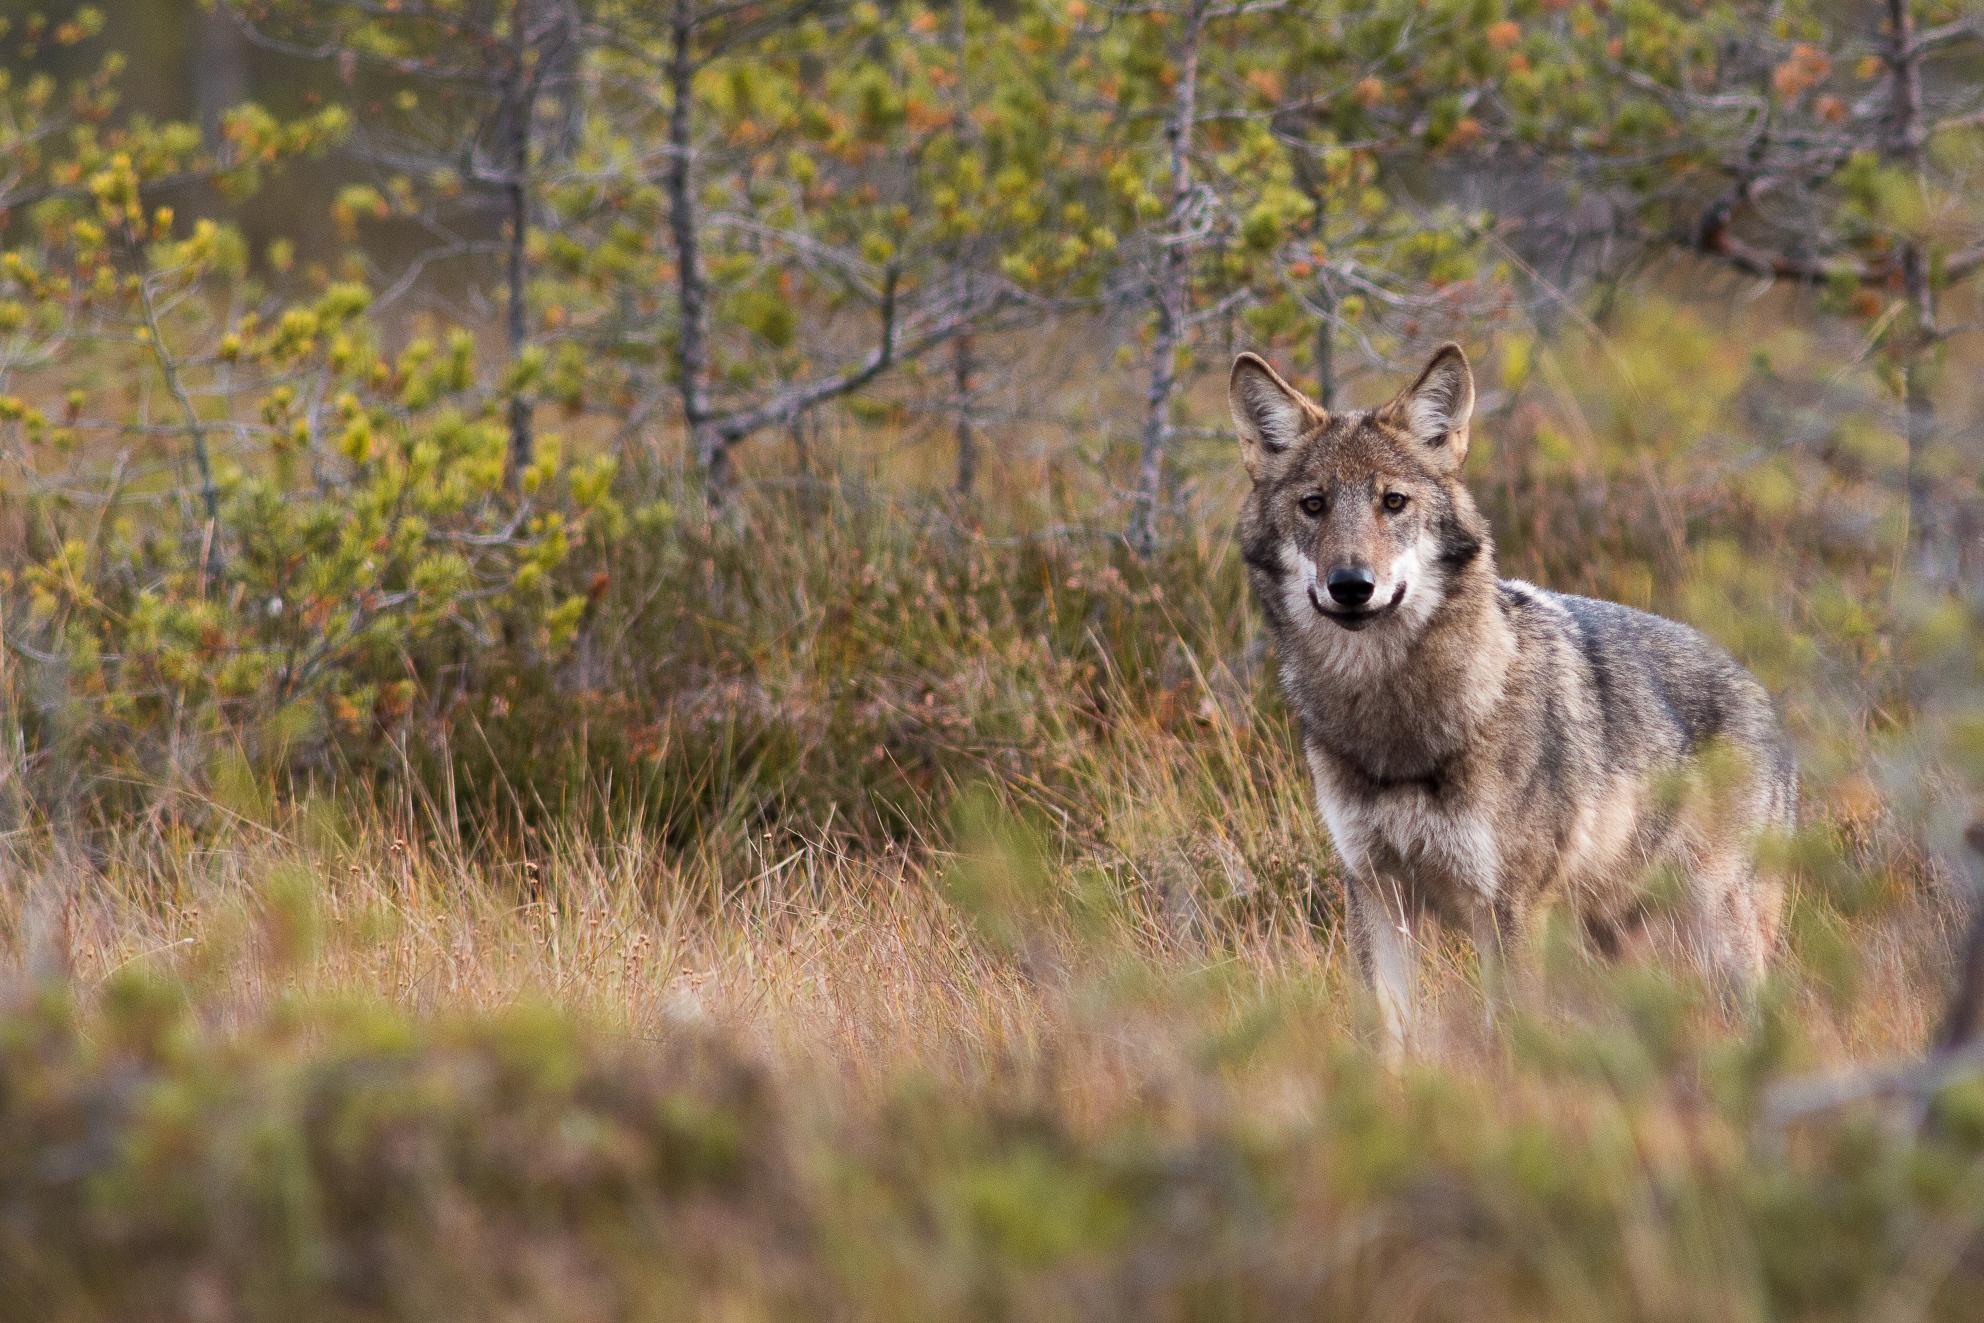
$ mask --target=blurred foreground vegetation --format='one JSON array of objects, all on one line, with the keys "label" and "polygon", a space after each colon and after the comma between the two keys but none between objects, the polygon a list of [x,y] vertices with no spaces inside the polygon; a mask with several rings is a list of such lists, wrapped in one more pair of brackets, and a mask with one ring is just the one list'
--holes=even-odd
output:
[{"label": "blurred foreground vegetation", "polygon": [[[866,1317],[1970,1318],[1984,1284],[1984,1088],[1971,1066],[1884,1093],[1868,1065],[1917,1058],[1939,1029],[1975,867],[1957,842],[1984,794],[1977,308],[1980,31],[1960,5],[1324,5],[256,4],[131,4],[5,19],[0,137],[0,1318]],[[1335,875],[1229,533],[1242,477],[1222,414],[1227,355],[1260,347],[1340,405],[1380,400],[1430,341],[1465,339],[1483,389],[1468,479],[1496,528],[1503,573],[1684,618],[1723,642],[1779,696],[1805,780],[1786,948],[1758,1007],[1726,1008],[1671,959],[1600,963],[1563,931],[1511,1011],[1488,1025],[1464,944],[1434,953],[1428,1053],[1391,1069],[1338,933]],[[182,96],[115,48],[163,32],[201,53]]]},{"label": "blurred foreground vegetation", "polygon": [[[1032,1054],[963,1084],[916,1070],[874,1082],[856,1107],[769,1071],[727,1037],[679,1020],[656,1042],[580,1033],[541,1008],[417,1023],[386,1009],[287,1000],[217,1032],[174,984],[122,973],[82,1005],[56,989],[10,1006],[0,1026],[0,1257],[7,1318],[622,1318],[1236,1317],[1965,1319],[1980,1291],[1976,1238],[1984,1201],[1984,1092],[1974,1080],[1943,1092],[1926,1142],[1861,1116],[1782,1133],[1755,1130],[1757,1086],[1797,1036],[1774,1005],[1755,1028],[1700,1049],[1676,1030],[1691,1008],[1669,988],[1640,979],[1601,1029],[1517,1024],[1504,1059],[1473,1070],[1415,1067],[1396,1077],[1320,1024],[1319,989],[1300,980],[1268,995],[1211,970],[1169,987],[1111,995],[1108,1033],[1079,1010]],[[1142,1015],[1168,1026],[1138,1054],[1098,1043]]]}]

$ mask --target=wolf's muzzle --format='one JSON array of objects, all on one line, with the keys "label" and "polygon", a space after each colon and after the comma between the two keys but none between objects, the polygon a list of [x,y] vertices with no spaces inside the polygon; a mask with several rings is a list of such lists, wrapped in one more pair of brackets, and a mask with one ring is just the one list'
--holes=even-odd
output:
[{"label": "wolf's muzzle", "polygon": [[1388,602],[1380,606],[1348,610],[1336,608],[1327,604],[1315,584],[1311,584],[1308,590],[1308,597],[1316,611],[1340,627],[1354,632],[1362,629],[1390,615],[1403,600],[1408,585],[1401,581]]}]

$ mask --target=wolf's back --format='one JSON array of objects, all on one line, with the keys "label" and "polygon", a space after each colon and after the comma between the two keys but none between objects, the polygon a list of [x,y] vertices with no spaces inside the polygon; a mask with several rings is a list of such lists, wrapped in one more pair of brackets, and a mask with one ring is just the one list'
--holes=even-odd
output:
[{"label": "wolf's back", "polygon": [[1504,598],[1529,628],[1557,636],[1558,646],[1547,649],[1554,665],[1564,671],[1553,680],[1582,692],[1593,715],[1585,740],[1595,763],[1608,771],[1645,774],[1686,761],[1718,743],[1732,747],[1748,760],[1766,791],[1765,825],[1789,825],[1795,804],[1796,784],[1791,754],[1771,700],[1759,682],[1719,646],[1688,625],[1618,604],[1544,590],[1522,583],[1504,583]]}]

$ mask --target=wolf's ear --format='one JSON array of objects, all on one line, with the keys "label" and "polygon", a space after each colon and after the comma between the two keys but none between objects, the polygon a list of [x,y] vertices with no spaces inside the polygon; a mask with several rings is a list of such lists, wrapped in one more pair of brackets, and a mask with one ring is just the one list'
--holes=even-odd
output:
[{"label": "wolf's ear", "polygon": [[1440,347],[1416,381],[1380,410],[1382,420],[1400,429],[1425,446],[1442,451],[1448,467],[1457,468],[1466,456],[1469,442],[1469,425],[1475,401],[1473,378],[1465,354],[1458,345],[1450,342]]},{"label": "wolf's ear", "polygon": [[1287,449],[1303,435],[1328,422],[1327,413],[1282,379],[1263,359],[1252,353],[1241,353],[1233,366],[1229,386],[1229,407],[1242,444],[1243,461],[1251,478],[1258,480],[1268,457]]}]

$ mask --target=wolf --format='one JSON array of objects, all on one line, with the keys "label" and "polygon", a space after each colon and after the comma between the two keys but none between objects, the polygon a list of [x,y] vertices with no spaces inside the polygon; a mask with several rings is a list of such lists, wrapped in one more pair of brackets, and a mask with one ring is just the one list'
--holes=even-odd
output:
[{"label": "wolf", "polygon": [[1260,356],[1240,354],[1230,376],[1229,401],[1251,485],[1236,531],[1253,595],[1277,649],[1281,685],[1297,719],[1318,805],[1344,871],[1351,945],[1381,1007],[1389,1047],[1403,1049],[1412,1037],[1421,920],[1457,925],[1472,937],[1488,985],[1524,958],[1547,902],[1567,904],[1596,948],[1610,952],[1667,913],[1712,978],[1740,996],[1765,975],[1783,909],[1783,882],[1756,865],[1760,838],[1792,827],[1797,797],[1795,766],[1769,696],[1756,679],[1695,629],[1643,611],[1498,578],[1492,533],[1461,479],[1475,397],[1472,371],[1460,346],[1442,345],[1416,379],[1376,410],[1328,412],[1290,385]]}]

